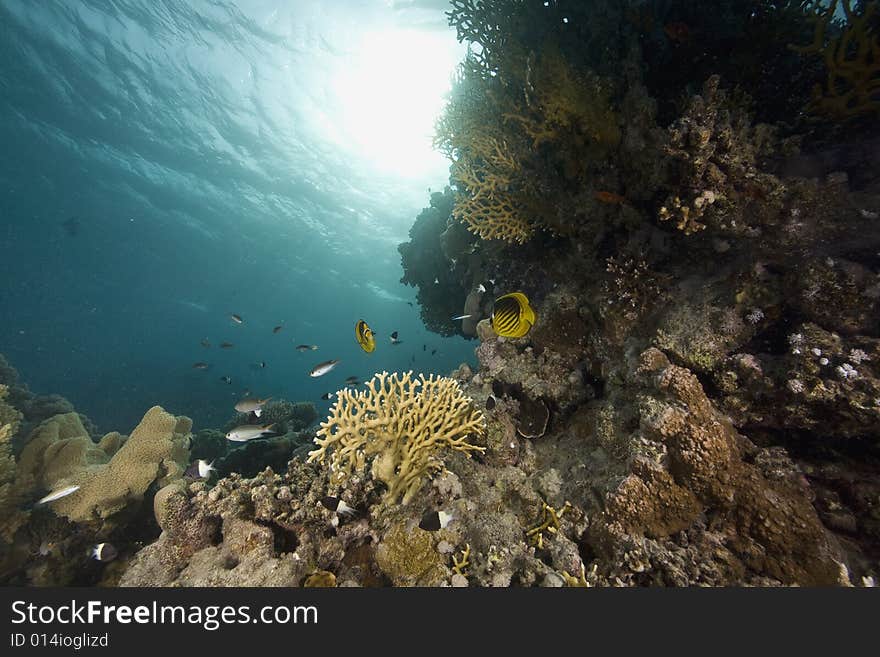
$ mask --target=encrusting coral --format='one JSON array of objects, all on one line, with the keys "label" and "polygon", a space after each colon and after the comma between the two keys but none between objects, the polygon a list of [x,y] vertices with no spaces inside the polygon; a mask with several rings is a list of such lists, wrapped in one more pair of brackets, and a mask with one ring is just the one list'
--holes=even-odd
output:
[{"label": "encrusting coral", "polygon": [[414,381],[410,371],[402,374],[382,372],[366,383],[366,391],[342,390],[314,439],[319,448],[309,453],[308,462],[329,460],[333,483],[339,484],[365,469],[368,459],[372,459],[372,476],[387,485],[386,499],[390,502],[402,501],[407,504],[419,490],[425,476],[444,469],[438,454],[443,448],[463,452],[482,452],[485,448],[466,442],[470,435],[483,436],[486,430],[481,412],[475,410],[454,379],[422,375]]}]

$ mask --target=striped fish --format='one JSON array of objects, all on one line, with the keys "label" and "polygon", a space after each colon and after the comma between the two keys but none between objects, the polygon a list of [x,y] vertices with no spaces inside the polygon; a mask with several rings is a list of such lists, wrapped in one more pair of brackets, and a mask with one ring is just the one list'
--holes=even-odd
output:
[{"label": "striped fish", "polygon": [[500,297],[495,301],[493,313],[490,318],[490,322],[495,333],[499,336],[517,338],[525,336],[534,324],[536,320],[536,316],[530,305],[527,297],[522,292],[515,292]]}]

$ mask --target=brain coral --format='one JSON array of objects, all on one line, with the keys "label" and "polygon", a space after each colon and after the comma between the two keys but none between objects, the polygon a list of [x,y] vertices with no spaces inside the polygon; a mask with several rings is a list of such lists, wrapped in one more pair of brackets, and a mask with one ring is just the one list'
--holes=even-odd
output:
[{"label": "brain coral", "polygon": [[456,381],[449,378],[420,375],[418,380],[412,380],[410,371],[403,374],[383,372],[375,375],[361,392],[340,391],[326,421],[322,423],[315,440],[319,448],[309,453],[309,461],[323,461],[329,456],[332,482],[339,485],[356,471],[363,472],[368,458],[373,457],[372,476],[387,485],[386,501],[394,502],[402,498],[404,504],[408,503],[419,489],[424,475],[440,470],[444,467],[437,454],[443,446],[461,452],[481,451],[485,449],[465,442],[470,434],[485,435],[485,426],[482,414],[471,405],[471,400],[462,393]]}]

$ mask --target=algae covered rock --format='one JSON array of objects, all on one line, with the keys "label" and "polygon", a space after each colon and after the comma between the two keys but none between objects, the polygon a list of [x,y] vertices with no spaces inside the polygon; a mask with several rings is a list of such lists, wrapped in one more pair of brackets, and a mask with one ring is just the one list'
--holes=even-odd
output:
[{"label": "algae covered rock", "polygon": [[[729,419],[714,407],[693,372],[673,364],[656,348],[643,352],[636,379],[645,386],[639,404],[641,418],[637,439],[654,443],[663,457],[655,460],[643,457],[632,460],[632,471],[607,497],[604,511],[591,528],[588,543],[611,562],[617,577],[640,581],[645,573],[651,573],[651,583],[683,583],[689,580],[715,584],[731,580],[793,584],[832,585],[840,582],[841,548],[822,525],[812,505],[802,476],[781,449],[774,460],[788,464],[782,468],[761,468],[762,452],[737,433]],[[722,540],[710,549],[713,538],[706,533],[706,523]],[[676,544],[674,536],[687,536],[686,546]],[[688,562],[675,567],[671,565],[677,558]]]},{"label": "algae covered rock", "polygon": [[386,534],[376,550],[376,560],[379,566],[396,586],[430,586],[439,584],[446,576],[445,560],[435,546],[435,542],[431,533],[417,528],[409,530],[404,525],[397,525]]}]

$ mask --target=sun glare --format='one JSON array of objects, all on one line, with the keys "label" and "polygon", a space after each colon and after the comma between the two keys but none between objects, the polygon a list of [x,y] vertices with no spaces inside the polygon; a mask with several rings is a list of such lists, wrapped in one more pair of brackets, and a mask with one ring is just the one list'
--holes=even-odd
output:
[{"label": "sun glare", "polygon": [[462,55],[462,50],[450,34],[399,29],[365,33],[359,43],[351,44],[349,52],[331,83],[332,90],[339,103],[336,136],[344,141],[343,145],[358,151],[361,157],[384,172],[411,178],[445,172],[448,166],[442,155],[433,150],[431,143],[435,122],[443,108],[453,72]]}]

